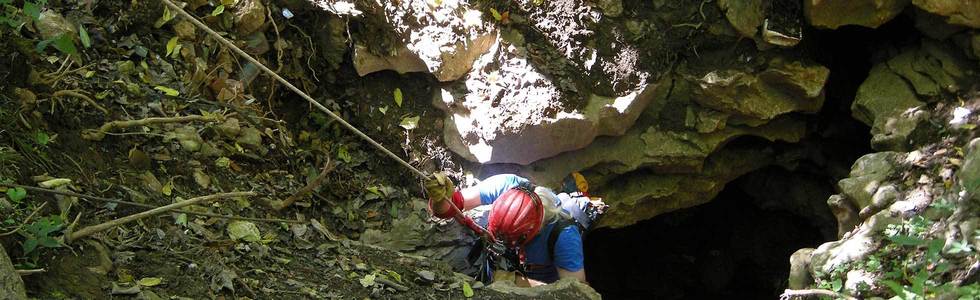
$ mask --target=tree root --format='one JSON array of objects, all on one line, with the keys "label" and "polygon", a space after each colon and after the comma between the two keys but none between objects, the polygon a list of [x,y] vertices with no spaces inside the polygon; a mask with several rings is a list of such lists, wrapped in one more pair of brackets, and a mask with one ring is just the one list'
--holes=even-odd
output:
[{"label": "tree root", "polygon": [[277,211],[285,208],[291,205],[300,198],[304,197],[313,191],[317,187],[321,185],[327,174],[333,170],[335,166],[331,164],[331,160],[328,158],[323,167],[319,175],[315,179],[286,199],[281,201],[271,201],[267,204]]},{"label": "tree root", "polygon": [[217,116],[187,115],[189,116],[169,117],[154,117],[137,120],[114,121],[103,124],[99,129],[86,129],[82,131],[81,136],[84,140],[100,141],[104,138],[106,134],[114,130],[138,126],[143,126],[155,124],[178,123],[183,123],[199,121],[204,122],[214,122],[219,121],[223,117]]},{"label": "tree root", "polygon": [[104,107],[100,105],[91,98],[84,94],[83,94],[77,90],[63,90],[52,93],[52,98],[66,97],[67,96],[78,98],[83,100],[97,109],[103,112],[104,114],[108,115],[110,114],[109,110]]},{"label": "tree root", "polygon": [[844,294],[828,290],[822,289],[814,289],[796,290],[786,289],[783,294],[780,295],[780,300],[788,300],[794,298],[800,298],[812,296],[827,296],[836,299],[857,300],[857,298]]},{"label": "tree root", "polygon": [[222,193],[198,197],[179,202],[123,217],[99,224],[86,227],[74,232],[66,234],[66,243],[68,243],[117,226],[134,221],[158,215],[176,209],[215,199],[235,197],[252,196],[257,194],[254,192],[232,192],[228,193]]}]

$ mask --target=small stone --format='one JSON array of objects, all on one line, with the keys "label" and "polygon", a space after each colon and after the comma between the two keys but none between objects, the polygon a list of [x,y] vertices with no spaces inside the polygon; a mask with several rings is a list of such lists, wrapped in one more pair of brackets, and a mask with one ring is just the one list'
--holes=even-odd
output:
[{"label": "small stone", "polygon": [[262,143],[261,132],[255,128],[247,127],[242,129],[241,134],[238,138],[237,141],[239,144],[253,146],[260,146]]},{"label": "small stone", "polygon": [[236,8],[235,15],[235,25],[238,33],[242,35],[247,35],[253,33],[263,26],[266,20],[266,13],[265,6],[258,0],[241,0]]},{"label": "small stone", "polygon": [[189,152],[196,152],[200,150],[201,146],[204,142],[200,135],[198,133],[196,128],[192,126],[188,125],[174,130],[175,137],[178,141],[183,149]]},{"label": "small stone", "polygon": [[185,20],[181,20],[173,26],[176,33],[178,37],[182,40],[189,40],[191,41],[196,40],[195,28],[193,24]]},{"label": "small stone", "polygon": [[225,136],[230,137],[236,137],[241,131],[239,120],[236,118],[228,118],[221,124],[217,128],[219,132]]},{"label": "small stone", "polygon": [[112,281],[111,285],[111,289],[110,294],[115,295],[134,295],[140,293],[140,289],[139,285],[128,286],[122,286]]},{"label": "small stone", "polygon": [[418,277],[428,282],[431,282],[435,280],[435,273],[431,271],[427,270],[421,270],[416,272],[416,274],[420,276]]},{"label": "small stone", "polygon": [[210,184],[211,184],[211,180],[209,176],[203,172],[203,170],[199,168],[198,168],[194,170],[193,176],[196,183],[201,187],[206,189],[209,188]]}]

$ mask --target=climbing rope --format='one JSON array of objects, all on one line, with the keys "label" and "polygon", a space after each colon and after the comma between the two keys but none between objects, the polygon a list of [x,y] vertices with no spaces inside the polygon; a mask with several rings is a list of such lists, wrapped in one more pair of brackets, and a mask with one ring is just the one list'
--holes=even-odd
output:
[{"label": "climbing rope", "polygon": [[372,145],[418,175],[427,181],[430,177],[399,157],[395,154],[347,122],[339,116],[315,100],[306,93],[299,89],[276,73],[217,33],[175,4],[169,0],[160,0],[167,6],[192,23],[206,32],[225,46],[231,49],[237,54],[257,66],[263,71],[294,92],[306,100],[318,109],[343,125],[358,136]]}]

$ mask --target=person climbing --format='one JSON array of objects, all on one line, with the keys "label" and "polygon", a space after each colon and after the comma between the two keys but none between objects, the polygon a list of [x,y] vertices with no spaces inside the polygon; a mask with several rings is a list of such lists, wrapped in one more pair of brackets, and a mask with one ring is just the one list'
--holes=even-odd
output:
[{"label": "person climbing", "polygon": [[457,189],[444,173],[436,173],[424,184],[429,197],[429,208],[433,216],[444,219],[454,219],[472,230],[463,230],[458,239],[459,245],[469,247],[469,251],[457,251],[458,255],[450,255],[449,259],[455,270],[479,279],[485,283],[490,283],[494,277],[494,270],[514,271],[517,285],[532,286],[550,283],[569,276],[587,284],[584,266],[583,234],[607,207],[601,200],[592,200],[585,195],[585,190],[568,190],[583,187],[585,180],[576,172],[570,186],[567,179],[562,193],[556,194],[550,189],[533,185],[529,180],[513,174],[504,174],[492,176],[472,187]]}]

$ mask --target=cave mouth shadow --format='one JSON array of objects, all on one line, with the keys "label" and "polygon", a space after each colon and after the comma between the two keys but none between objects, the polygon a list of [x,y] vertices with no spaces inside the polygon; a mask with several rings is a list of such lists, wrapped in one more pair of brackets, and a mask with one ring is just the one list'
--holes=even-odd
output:
[{"label": "cave mouth shadow", "polygon": [[[621,229],[600,229],[590,233],[585,241],[586,271],[590,284],[605,298],[707,299],[721,297],[740,299],[775,299],[785,288],[789,270],[789,257],[797,249],[816,246],[832,237],[836,232],[836,224],[824,201],[833,191],[826,181],[808,174],[790,172],[778,167],[770,167],[746,175],[729,184],[714,200],[709,203],[668,213]],[[773,185],[786,183],[808,185],[799,193],[790,192],[799,188],[791,187],[775,193],[765,190]],[[802,196],[805,203],[790,201],[779,202],[778,198],[790,198],[787,194],[797,197]],[[812,212],[806,212],[815,205],[819,208]],[[821,203],[826,211],[818,211]]]}]

